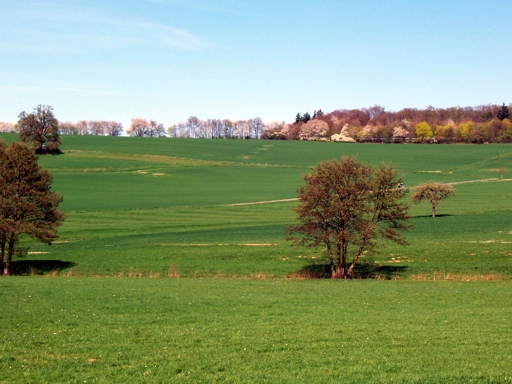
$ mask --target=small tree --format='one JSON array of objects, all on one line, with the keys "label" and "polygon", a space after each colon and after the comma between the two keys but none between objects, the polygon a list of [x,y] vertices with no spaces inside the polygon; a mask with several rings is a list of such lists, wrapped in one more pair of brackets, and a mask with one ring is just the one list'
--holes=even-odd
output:
[{"label": "small tree", "polygon": [[430,201],[432,205],[432,217],[436,217],[436,208],[438,204],[442,199],[446,198],[451,195],[455,196],[455,191],[454,187],[446,184],[429,181],[429,182],[419,185],[413,193],[412,198],[413,203],[417,204],[426,201]]},{"label": "small tree", "polygon": [[59,145],[61,144],[58,126],[58,121],[53,114],[53,109],[51,106],[39,105],[34,109],[33,113],[27,115],[25,112],[20,113],[18,123],[19,134],[21,142],[29,143],[35,148],[36,154],[45,154],[49,153],[56,154],[60,153]]},{"label": "small tree", "polygon": [[57,236],[56,229],[64,219],[64,215],[57,210],[58,204],[62,201],[62,197],[51,190],[52,177],[49,172],[42,170],[37,163],[37,158],[32,149],[21,143],[13,143],[8,146],[0,140],[0,274],[9,274],[11,259],[15,252],[21,235],[27,235],[49,245]]},{"label": "small tree", "polygon": [[409,227],[405,224],[409,217],[408,213],[409,205],[402,200],[407,190],[395,188],[401,181],[391,166],[383,165],[376,169],[360,163],[356,158],[344,156],[340,162],[332,161],[321,163],[309,174],[303,176],[306,184],[299,188],[299,203],[296,209],[297,217],[301,224],[288,228],[288,232],[297,236],[288,238],[298,245],[307,245],[315,247],[324,246],[330,263],[331,274],[333,278],[351,278],[359,258],[364,251],[373,251],[378,239],[386,239],[402,245],[408,244],[401,234]]}]

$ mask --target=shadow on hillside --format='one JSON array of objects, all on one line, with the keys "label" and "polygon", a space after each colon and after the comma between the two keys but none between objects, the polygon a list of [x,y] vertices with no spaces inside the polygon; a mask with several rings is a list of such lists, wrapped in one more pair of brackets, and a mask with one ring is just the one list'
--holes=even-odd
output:
[{"label": "shadow on hillside", "polygon": [[[375,264],[366,263],[362,263],[355,266],[354,277],[356,279],[367,279],[390,280],[399,276],[401,272],[403,272],[408,268],[405,266],[395,266]],[[325,279],[331,278],[330,265],[328,264],[312,264],[301,269],[296,275],[308,278]]]},{"label": "shadow on hillside", "polygon": [[54,271],[61,271],[68,268],[74,267],[76,263],[66,261],[56,260],[17,260],[11,262],[11,275],[42,275]]}]

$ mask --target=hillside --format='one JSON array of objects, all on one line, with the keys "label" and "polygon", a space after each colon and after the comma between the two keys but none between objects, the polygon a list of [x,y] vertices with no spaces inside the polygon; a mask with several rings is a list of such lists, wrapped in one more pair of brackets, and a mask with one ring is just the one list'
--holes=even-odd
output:
[{"label": "hillside", "polygon": [[[482,272],[508,277],[512,272],[509,253],[512,184],[509,179],[499,180],[498,167],[512,168],[512,150],[506,145],[475,146],[471,145],[380,145],[279,141],[275,142],[261,141],[117,138],[72,136],[63,138],[63,155],[40,157],[40,164],[54,174],[54,189],[64,196],[62,207],[68,217],[61,229],[59,241],[50,247],[25,241],[31,252],[26,258],[15,263],[22,273],[37,264],[42,272],[51,270],[53,264],[62,269],[59,273],[90,274],[127,274],[132,270],[144,275],[155,274],[163,277],[171,269],[182,276],[205,275],[248,275],[283,276],[322,268],[322,251],[292,248],[285,240],[285,228],[294,223],[294,199],[303,174],[319,161],[338,158],[345,154],[358,156],[361,161],[374,163],[391,162],[404,177],[407,188],[428,180],[456,183],[458,197],[441,203],[438,218],[430,219],[428,205],[412,206],[414,228],[407,235],[410,245],[406,248],[390,246],[366,261],[368,270],[362,274],[404,278],[431,277],[435,274],[473,274]],[[270,202],[262,204],[232,205],[256,202]]]}]

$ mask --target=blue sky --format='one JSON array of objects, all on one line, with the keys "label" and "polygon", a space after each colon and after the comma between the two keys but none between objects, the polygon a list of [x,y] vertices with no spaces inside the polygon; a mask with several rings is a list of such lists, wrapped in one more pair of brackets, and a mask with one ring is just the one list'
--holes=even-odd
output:
[{"label": "blue sky", "polygon": [[116,120],[128,125],[132,117],[156,119],[167,127],[192,115],[202,118],[264,119],[291,122],[296,114],[321,108],[325,112],[343,108],[361,108],[379,104],[390,110],[412,107],[476,106],[482,104],[512,102],[510,81],[512,28],[510,17],[512,2],[508,0],[425,1],[415,0],[304,1],[278,0],[152,0],[96,1],[56,0],[50,1],[0,0],[0,121],[15,122],[20,111],[30,111],[38,104],[52,105],[59,120]]}]

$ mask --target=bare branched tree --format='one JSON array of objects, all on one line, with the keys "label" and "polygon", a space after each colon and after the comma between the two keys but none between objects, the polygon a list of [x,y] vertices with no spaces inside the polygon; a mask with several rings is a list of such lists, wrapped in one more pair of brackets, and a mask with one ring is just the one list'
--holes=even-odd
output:
[{"label": "bare branched tree", "polygon": [[345,279],[354,277],[354,269],[363,252],[371,252],[377,244],[377,240],[388,240],[403,245],[407,244],[402,234],[409,227],[406,223],[409,218],[408,211],[410,206],[403,201],[407,190],[395,187],[400,181],[392,167],[384,164],[375,169],[368,165],[363,164],[353,157],[344,156],[340,162],[334,160],[321,163],[310,173],[304,176],[305,185],[299,188],[299,203],[296,209],[297,217],[301,224],[290,227],[288,231],[296,236],[288,238],[298,245],[306,245],[325,248],[329,261],[332,277]]}]

